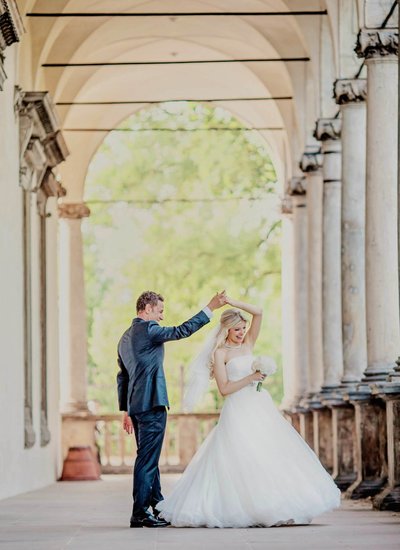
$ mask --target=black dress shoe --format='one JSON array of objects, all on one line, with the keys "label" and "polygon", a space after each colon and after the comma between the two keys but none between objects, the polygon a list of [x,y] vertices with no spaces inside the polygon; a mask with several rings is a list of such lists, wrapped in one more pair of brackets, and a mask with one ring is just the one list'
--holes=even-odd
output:
[{"label": "black dress shoe", "polygon": [[148,512],[144,516],[138,517],[131,517],[130,524],[130,528],[139,528],[146,527],[150,528],[167,527],[169,523],[163,519],[157,518],[153,515]]}]

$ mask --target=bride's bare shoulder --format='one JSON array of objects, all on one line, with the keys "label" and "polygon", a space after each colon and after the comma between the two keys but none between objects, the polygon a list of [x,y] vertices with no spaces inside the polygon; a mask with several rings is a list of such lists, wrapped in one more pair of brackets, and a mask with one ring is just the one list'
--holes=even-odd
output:
[{"label": "bride's bare shoulder", "polygon": [[215,352],[215,361],[218,362],[222,362],[224,363],[226,358],[226,354],[227,354],[226,350],[222,348],[218,348]]}]

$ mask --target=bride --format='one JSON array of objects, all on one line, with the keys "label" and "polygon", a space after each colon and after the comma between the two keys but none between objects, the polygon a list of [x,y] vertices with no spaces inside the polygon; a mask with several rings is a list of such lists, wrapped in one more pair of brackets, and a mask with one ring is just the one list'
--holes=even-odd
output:
[{"label": "bride", "polygon": [[292,426],[284,418],[274,404],[267,390],[256,391],[256,383],[266,378],[262,373],[251,371],[254,358],[252,352],[261,328],[262,310],[258,307],[227,298],[228,304],[251,314],[252,318],[248,331],[246,318],[239,309],[227,309],[222,313],[219,326],[213,331],[196,361],[191,365],[191,377],[186,396],[186,403],[191,409],[205,392],[210,373],[215,378],[219,391],[225,398],[218,423],[205,440],[168,497],[156,505],[160,516],[176,527],[224,527],[277,526],[287,524],[307,524],[316,516],[340,505],[340,492],[312,450]]}]

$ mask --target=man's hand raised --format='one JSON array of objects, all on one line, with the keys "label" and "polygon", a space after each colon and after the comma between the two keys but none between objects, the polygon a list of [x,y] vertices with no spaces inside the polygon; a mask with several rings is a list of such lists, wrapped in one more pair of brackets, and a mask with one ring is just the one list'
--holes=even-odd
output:
[{"label": "man's hand raised", "polygon": [[219,293],[218,293],[214,296],[213,297],[208,304],[208,308],[212,311],[226,305],[227,301],[226,292],[225,290]]}]

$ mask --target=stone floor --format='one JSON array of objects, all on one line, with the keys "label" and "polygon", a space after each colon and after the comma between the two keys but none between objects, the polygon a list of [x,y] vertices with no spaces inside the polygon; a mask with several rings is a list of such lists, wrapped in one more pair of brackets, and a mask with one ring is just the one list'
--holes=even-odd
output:
[{"label": "stone floor", "polygon": [[[1,501],[0,506],[0,550],[169,550],[220,550],[224,547],[228,550],[268,550],[285,549],[295,550],[368,549],[400,550],[400,514],[372,511],[369,502],[344,502],[340,509],[316,518],[311,525],[265,529],[176,529],[171,527],[162,529],[131,529],[127,528],[130,509],[130,478],[126,476],[105,476],[101,482],[61,482],[46,488]],[[163,486],[166,493],[177,479],[176,475],[163,476]]]}]

